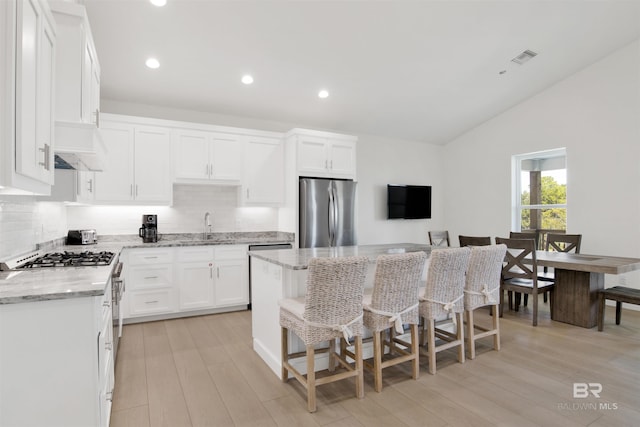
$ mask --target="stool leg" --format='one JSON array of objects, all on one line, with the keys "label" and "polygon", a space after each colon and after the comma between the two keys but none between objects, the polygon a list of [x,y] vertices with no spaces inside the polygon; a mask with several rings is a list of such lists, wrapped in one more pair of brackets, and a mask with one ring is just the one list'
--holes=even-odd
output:
[{"label": "stool leg", "polygon": [[308,412],[316,412],[316,394],[315,371],[315,351],[313,345],[306,345],[307,371],[307,379],[306,383],[308,403]]},{"label": "stool leg", "polygon": [[380,341],[382,341],[381,336],[384,331],[377,331],[373,333],[373,340],[374,362],[374,374],[375,388],[374,386],[376,392],[381,392],[382,388],[382,370],[381,366],[382,362],[382,354],[384,350],[384,344]]},{"label": "stool leg", "polygon": [[616,325],[620,325],[621,315],[621,308],[622,304],[620,301],[616,301]]}]

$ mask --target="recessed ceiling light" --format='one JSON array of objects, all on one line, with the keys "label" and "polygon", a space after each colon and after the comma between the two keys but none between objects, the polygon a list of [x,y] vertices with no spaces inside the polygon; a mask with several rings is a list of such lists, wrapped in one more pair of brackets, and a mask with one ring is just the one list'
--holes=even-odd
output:
[{"label": "recessed ceiling light", "polygon": [[145,63],[148,68],[155,69],[159,68],[160,65],[159,61],[155,58],[148,58]]},{"label": "recessed ceiling light", "polygon": [[150,1],[154,6],[161,7],[166,5],[167,1],[168,0],[150,0]]},{"label": "recessed ceiling light", "polygon": [[323,99],[328,97],[329,96],[329,92],[328,91],[323,89],[324,90],[320,90],[318,94],[318,97],[323,98]]},{"label": "recessed ceiling light", "polygon": [[245,85],[249,85],[253,83],[254,81],[253,77],[250,75],[244,75],[241,80]]}]

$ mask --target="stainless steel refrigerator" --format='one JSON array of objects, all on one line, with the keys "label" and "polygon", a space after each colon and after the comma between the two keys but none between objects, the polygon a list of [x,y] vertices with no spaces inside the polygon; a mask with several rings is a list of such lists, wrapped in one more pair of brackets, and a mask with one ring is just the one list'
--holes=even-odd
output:
[{"label": "stainless steel refrigerator", "polygon": [[355,219],[355,202],[356,182],[344,180],[337,180],[313,178],[300,178],[299,185],[299,247],[304,248],[339,246],[351,246],[356,244]]}]

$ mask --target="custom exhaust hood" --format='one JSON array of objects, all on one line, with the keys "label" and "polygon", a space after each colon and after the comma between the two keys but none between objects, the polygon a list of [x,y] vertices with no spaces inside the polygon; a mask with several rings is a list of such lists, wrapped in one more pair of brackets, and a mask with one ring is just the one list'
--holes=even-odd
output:
[{"label": "custom exhaust hood", "polygon": [[61,169],[71,169],[80,170],[99,171],[103,171],[107,151],[98,128],[93,124],[55,121],[55,167]]}]

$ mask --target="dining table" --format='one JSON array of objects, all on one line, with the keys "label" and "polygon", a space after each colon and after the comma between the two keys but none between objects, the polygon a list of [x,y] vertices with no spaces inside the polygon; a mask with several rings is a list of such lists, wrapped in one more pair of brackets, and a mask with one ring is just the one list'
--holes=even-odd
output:
[{"label": "dining table", "polygon": [[640,259],[623,257],[544,251],[538,250],[536,254],[538,267],[553,267],[555,277],[555,284],[551,314],[551,320],[567,323],[586,328],[591,328],[597,325],[598,294],[605,286],[605,274],[617,275],[640,269]]}]

